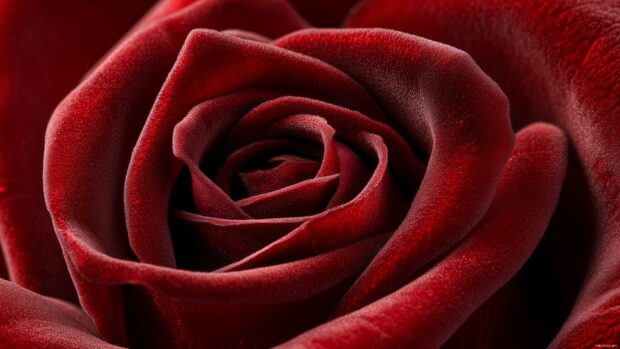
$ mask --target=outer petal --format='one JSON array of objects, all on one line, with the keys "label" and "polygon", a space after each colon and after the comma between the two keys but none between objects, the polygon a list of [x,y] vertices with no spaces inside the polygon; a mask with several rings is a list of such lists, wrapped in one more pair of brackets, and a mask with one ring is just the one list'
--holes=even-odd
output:
[{"label": "outer petal", "polygon": [[102,340],[90,318],[80,309],[73,305],[56,299],[45,297],[25,289],[11,282],[0,280],[0,317],[2,321],[0,325],[0,348],[34,348],[67,349],[89,348],[104,349],[112,349],[120,347],[109,344]]},{"label": "outer petal", "polygon": [[507,100],[499,89],[464,52],[414,36],[387,30],[363,29],[359,30],[308,30],[294,33],[277,41],[279,46],[317,58],[344,71],[365,87],[392,116],[391,121],[411,143],[430,153],[427,171],[407,216],[386,245],[351,289],[343,306],[342,312],[354,310],[396,289],[429,261],[444,252],[469,232],[487,210],[501,171],[512,147],[513,137],[507,112]]},{"label": "outer petal", "polygon": [[[317,80],[312,83],[316,87],[326,87],[336,95],[344,96],[351,92],[350,104],[356,104],[364,93],[353,81],[319,61],[264,44],[237,38],[214,31],[196,30],[188,39],[186,49],[197,49],[202,55],[180,55],[185,59],[165,85],[147,127],[143,129],[149,111],[190,30],[203,27],[248,29],[273,37],[297,29],[300,23],[283,1],[266,2],[230,1],[198,2],[171,16],[155,22],[138,31],[115,51],[57,109],[48,129],[45,169],[46,199],[78,290],[81,303],[107,340],[115,343],[149,347],[227,347],[250,343],[264,346],[282,341],[322,321],[348,281],[363,268],[385,239],[384,234],[292,262],[240,272],[193,272],[155,265],[147,262],[138,263],[129,244],[124,212],[137,212],[142,223],[148,216],[164,221],[155,228],[165,231],[168,211],[167,206],[161,211],[143,210],[150,205],[158,206],[169,197],[157,180],[169,181],[168,172],[174,173],[175,169],[164,166],[152,170],[146,156],[163,157],[180,168],[171,151],[173,126],[168,118],[182,118],[190,108],[203,100],[246,89],[275,78],[272,72],[280,74],[276,82],[288,86],[293,82],[269,60],[273,51],[294,70],[300,61],[311,71],[326,71],[339,76],[338,85],[326,86]],[[142,130],[142,141],[132,157],[145,171],[133,179],[141,190],[152,190],[163,195],[129,195],[137,200],[123,200],[123,187],[132,149]],[[166,249],[147,250],[153,241],[166,247],[165,235],[145,228],[138,245],[146,255],[169,266],[175,264],[171,256],[158,253]],[[246,74],[232,66],[223,69],[230,58],[242,60],[244,53],[253,56],[266,70],[251,70],[257,66],[242,65],[250,74]],[[212,79],[216,84],[204,85],[196,71],[216,74],[225,72],[239,79]],[[304,75],[297,71],[299,83],[303,83],[309,74]],[[182,87],[189,89],[189,94],[178,93]],[[280,14],[282,21],[274,21],[274,13]],[[200,57],[211,57],[207,66]],[[291,314],[306,314],[291,320]],[[199,70],[183,71],[191,66]],[[151,182],[146,175],[157,178]]]},{"label": "outer petal", "polygon": [[[566,130],[576,152],[560,207],[564,207],[554,219],[554,224],[537,259],[542,262],[531,269],[549,268],[529,283],[542,285],[537,291],[542,314],[553,312],[561,316],[546,323],[546,332],[555,333],[557,321],[566,323],[551,346],[559,348],[588,348],[598,344],[617,344],[620,336],[620,200],[620,125],[618,118],[620,111],[620,8],[616,1],[547,1],[503,0],[485,1],[453,0],[440,1],[368,0],[362,3],[348,20],[348,25],[355,27],[385,27],[420,35],[461,48],[471,54],[479,65],[499,84],[509,97],[513,122],[517,127],[536,120],[554,121]],[[567,320],[564,311],[571,313]]]},{"label": "outer petal", "polygon": [[[185,117],[192,107],[203,101],[258,88],[264,88],[269,90],[294,91],[303,95],[321,93],[325,99],[335,100],[344,105],[361,108],[369,114],[378,113],[376,105],[364,89],[348,76],[318,60],[263,43],[227,35],[211,30],[194,29],[188,36],[177,60],[159,94],[132,153],[125,183],[125,211],[129,240],[134,252],[144,262],[170,266],[174,265],[170,235],[167,225],[168,199],[183,165],[170,151],[172,144],[174,127]],[[276,26],[273,20],[273,9],[260,7],[264,15],[244,24],[272,30],[279,34],[298,29],[300,24],[282,21]],[[221,119],[222,130],[230,129],[244,113],[241,107],[236,118],[227,116]],[[140,66],[148,57],[136,58],[131,66]],[[256,12],[255,5],[247,5],[248,16]],[[290,19],[290,13],[282,11],[281,17]],[[115,122],[115,114],[106,115],[111,122]],[[219,115],[206,115],[216,120]],[[102,132],[100,136],[107,136],[110,132]],[[308,79],[309,75],[321,78]],[[238,12],[238,7],[230,7]],[[235,138],[231,134],[225,138]]]},{"label": "outer petal", "polygon": [[528,127],[518,134],[515,149],[504,171],[493,202],[486,215],[471,234],[437,263],[410,283],[396,292],[359,310],[314,329],[282,345],[281,348],[333,348],[340,347],[363,348],[435,348],[440,346],[476,308],[517,272],[532,252],[546,228],[558,199],[566,165],[566,141],[560,130],[552,126],[539,124]]},{"label": "outer petal", "polygon": [[42,181],[43,148],[45,129],[49,118],[56,104],[72,89],[87,70],[148,8],[153,1],[149,0],[126,1],[96,1],[62,0],[52,2],[43,0],[7,0],[0,3],[0,238],[11,279],[25,287],[44,294],[74,300],[75,294],[43,200]]}]

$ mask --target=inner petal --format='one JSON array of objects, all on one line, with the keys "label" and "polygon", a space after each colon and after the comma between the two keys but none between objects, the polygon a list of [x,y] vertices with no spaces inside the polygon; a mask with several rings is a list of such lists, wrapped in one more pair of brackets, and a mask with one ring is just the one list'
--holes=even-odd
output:
[{"label": "inner petal", "polygon": [[184,119],[175,126],[172,139],[174,155],[188,167],[191,175],[191,185],[194,203],[198,212],[205,215],[222,218],[229,218],[240,219],[249,217],[235,205],[234,201],[205,174],[200,166],[201,161],[208,149],[217,144],[219,140],[226,132],[243,114],[251,105],[271,96],[270,92],[254,91],[249,91],[244,93],[230,95],[201,103],[192,108]]},{"label": "inner petal", "polygon": [[[321,151],[315,147],[308,147],[293,141],[282,139],[268,139],[251,143],[239,149],[231,154],[225,161],[218,173],[216,182],[218,186],[232,197],[238,199],[257,194],[252,194],[247,191],[243,182],[241,182],[241,174],[247,174],[260,169],[265,169],[272,168],[278,165],[277,162],[270,162],[270,160],[286,154],[311,161],[318,165],[317,159],[321,157]],[[289,183],[278,186],[274,186],[270,191],[310,178],[315,175],[317,170],[312,175]],[[276,180],[279,178],[270,178]]]},{"label": "inner petal", "polygon": [[321,117],[310,115],[293,115],[276,121],[268,126],[258,133],[257,137],[266,139],[285,137],[296,142],[305,143],[310,142],[309,148],[314,143],[322,142],[323,148],[322,162],[316,173],[316,177],[284,187],[273,192],[267,192],[238,201],[237,204],[247,213],[254,217],[261,218],[287,216],[310,215],[320,212],[325,209],[338,185],[338,177],[337,173],[339,169],[338,157],[334,140],[335,130]]},{"label": "inner petal", "polygon": [[315,161],[291,155],[279,155],[268,160],[267,165],[271,165],[275,167],[264,169],[257,169],[246,172],[239,173],[240,179],[248,195],[253,196],[277,190],[313,177],[319,169],[319,164]]},{"label": "inner petal", "polygon": [[372,119],[360,112],[345,108],[329,103],[305,97],[293,96],[285,96],[275,98],[260,104],[243,117],[231,130],[226,141],[222,143],[223,154],[229,154],[239,147],[234,140],[241,139],[250,139],[263,129],[280,119],[297,114],[318,115],[340,134],[344,132],[359,131],[375,133],[383,139],[390,150],[393,160],[390,164],[398,184],[407,196],[411,197],[416,192],[425,171],[425,165],[403,138],[386,124]]},{"label": "inner petal", "polygon": [[328,204],[327,208],[331,208],[346,203],[355,197],[364,187],[369,180],[372,174],[372,170],[358,154],[346,144],[336,141],[336,147],[339,161],[340,173],[340,178],[338,187],[336,191]]},{"label": "inner petal", "polygon": [[329,176],[313,178],[278,190],[243,199],[237,202],[238,206],[246,213],[255,218],[293,217],[298,216],[306,216],[318,213],[324,210],[338,185],[339,174]]},{"label": "inner petal", "polygon": [[178,211],[173,214],[174,219],[180,226],[174,237],[179,267],[197,270],[212,270],[243,258],[286,234],[303,222],[304,217],[267,219],[258,220],[254,219],[232,220],[203,216],[185,211]]},{"label": "inner petal", "polygon": [[[128,240],[137,258],[143,262],[169,266],[175,266],[174,255],[168,221],[168,201],[177,177],[183,168],[183,162],[173,156],[169,150],[172,130],[193,106],[205,101],[258,87],[290,91],[299,91],[315,94],[319,92],[327,100],[350,106],[355,106],[368,115],[383,115],[374,101],[359,84],[341,72],[318,60],[267,44],[241,39],[215,31],[196,29],[186,36],[184,19],[167,33],[165,46],[156,50],[180,52],[172,69],[164,69],[168,74],[165,82],[158,93],[147,122],[135,147],[128,168],[123,166],[124,192],[125,196],[124,203]],[[150,63],[151,51],[138,50]],[[182,50],[178,51],[177,37],[185,38]],[[192,21],[199,17],[192,16],[191,21],[193,28],[201,28]],[[280,22],[276,21],[268,27],[279,28]],[[156,58],[153,62],[158,68],[161,64]],[[321,79],[308,79],[309,76],[321,76]],[[108,105],[117,105],[112,98]],[[240,29],[251,29],[240,25]],[[148,84],[142,87],[150,89]]]},{"label": "inner petal", "polygon": [[258,134],[258,138],[264,139],[281,138],[289,139],[302,144],[310,142],[309,147],[312,147],[312,143],[317,143],[322,144],[323,150],[323,156],[320,167],[316,173],[316,177],[332,175],[338,172],[338,158],[334,140],[336,132],[334,128],[323,118],[319,116],[313,115],[298,114],[289,116],[274,122],[265,128]]},{"label": "inner petal", "polygon": [[326,210],[317,215],[311,217],[293,231],[243,259],[224,267],[219,271],[228,271],[254,268],[267,265],[280,263],[303,256],[309,256],[346,245],[372,235],[391,231],[399,224],[408,207],[407,200],[394,184],[392,177],[388,169],[388,150],[382,138],[374,134],[359,132],[346,134],[346,138],[350,140],[363,155],[367,158],[373,159],[373,172],[362,190],[350,201]]}]

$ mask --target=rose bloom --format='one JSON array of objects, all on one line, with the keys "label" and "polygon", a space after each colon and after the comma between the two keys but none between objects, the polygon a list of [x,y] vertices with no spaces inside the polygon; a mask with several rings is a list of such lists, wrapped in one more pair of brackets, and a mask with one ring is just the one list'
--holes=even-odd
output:
[{"label": "rose bloom", "polygon": [[611,348],[620,346],[620,2],[613,0],[338,0],[98,0],[3,0],[0,7],[0,348],[471,348]]}]

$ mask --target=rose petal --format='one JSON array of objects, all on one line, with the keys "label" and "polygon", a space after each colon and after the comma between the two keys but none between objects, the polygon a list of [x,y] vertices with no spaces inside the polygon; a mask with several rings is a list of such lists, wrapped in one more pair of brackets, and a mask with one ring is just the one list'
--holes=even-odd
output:
[{"label": "rose petal", "polygon": [[[167,222],[167,201],[181,166],[169,153],[171,130],[192,107],[202,101],[235,93],[257,87],[280,90],[318,91],[347,105],[355,105],[374,114],[378,108],[368,94],[355,82],[339,71],[312,58],[290,52],[273,46],[237,38],[208,30],[194,30],[188,37],[175,65],[162,88],[138,142],[135,147],[127,174],[125,188],[125,210],[129,238],[132,249],[141,261],[169,266],[175,265]],[[314,75],[321,76],[321,79],[307,79]],[[211,64],[205,65],[206,60]]]},{"label": "rose petal", "polygon": [[[191,175],[191,184],[194,202],[198,213],[212,217],[236,219],[251,218],[229,196],[226,192],[210,179],[203,171],[201,165],[202,161],[208,154],[209,148],[214,148],[227,132],[248,109],[274,95],[273,94],[261,91],[248,91],[243,93],[235,94],[206,101],[192,108],[186,116],[174,128],[172,139],[172,148],[174,156],[182,161],[189,167]],[[180,172],[180,164],[176,163],[169,180],[177,180],[174,174]]]},{"label": "rose petal", "polygon": [[[248,181],[252,178],[253,183],[244,183],[247,187],[248,195],[251,195],[278,189],[304,179],[312,178],[318,169],[319,163],[308,159],[318,158],[316,149],[310,149],[303,144],[281,139],[274,140],[264,140],[254,142],[238,149],[228,156],[224,156],[226,159],[217,176],[217,184],[226,192],[233,197],[237,196],[233,189],[236,180]],[[290,162],[284,162],[273,169],[263,171],[256,170],[249,172],[243,172],[246,165],[257,159],[262,159],[265,154],[273,154],[275,153],[283,153],[296,154],[302,160],[296,161],[296,165]],[[283,174],[277,178],[272,177],[271,172],[283,166],[291,166],[303,173],[298,176],[290,176]]]},{"label": "rose petal", "polygon": [[356,135],[360,148],[367,147],[373,152],[376,157],[377,164],[373,174],[363,190],[352,200],[344,204],[311,217],[300,226],[285,236],[262,249],[235,263],[220,269],[224,271],[239,270],[258,267],[291,260],[325,252],[354,242],[363,238],[392,230],[400,221],[406,209],[406,202],[396,189],[387,168],[388,158],[388,151],[381,138],[374,134],[360,133]]},{"label": "rose petal", "polygon": [[432,150],[426,174],[410,210],[403,223],[349,292],[347,308],[354,309],[370,302],[396,289],[417,270],[449,248],[469,232],[482,217],[490,204],[502,168],[509,155],[513,140],[505,97],[497,85],[485,75],[468,55],[451,47],[394,31],[374,30],[307,30],[296,32],[278,40],[276,45],[318,58],[342,70],[365,86],[393,116],[393,121],[412,144],[418,143],[426,151]]},{"label": "rose petal", "polygon": [[42,296],[21,287],[13,283],[0,279],[0,316],[2,320],[0,327],[0,342],[4,348],[55,348],[59,349],[98,348],[106,349],[121,348],[104,342],[87,314],[74,305],[63,301]]},{"label": "rose petal", "polygon": [[[499,84],[509,97],[513,122],[517,127],[539,120],[556,123],[566,130],[576,151],[575,164],[569,166],[577,179],[570,183],[562,206],[571,207],[575,213],[557,219],[565,228],[552,231],[554,243],[540,256],[550,271],[535,280],[548,292],[536,305],[543,313],[570,312],[559,335],[555,323],[547,323],[545,336],[557,336],[551,346],[555,348],[589,348],[597,344],[609,344],[609,340],[620,333],[616,319],[620,317],[620,255],[617,251],[620,238],[620,220],[618,198],[620,191],[620,163],[616,154],[620,153],[619,125],[616,118],[620,113],[620,35],[618,24],[620,12],[612,2],[598,1],[473,1],[465,0],[431,1],[367,0],[362,3],[347,21],[348,25],[356,27],[383,27],[404,31],[449,44],[467,51],[486,72]],[[592,220],[584,225],[575,224],[575,216],[586,217],[588,212],[594,212]],[[585,270],[579,273],[568,265]],[[585,178],[578,175],[583,169]]]},{"label": "rose petal", "polygon": [[[363,188],[370,178],[372,173],[365,162],[348,146],[336,141],[336,148],[338,156],[339,166],[339,183],[336,191],[327,206],[327,208],[332,208],[345,203],[354,198]],[[394,156],[396,162],[398,158]]]},{"label": "rose petal", "polygon": [[486,215],[468,236],[436,264],[405,286],[392,294],[354,312],[320,326],[280,346],[280,348],[323,348],[344,347],[367,348],[438,348],[480,304],[516,273],[533,251],[547,226],[558,199],[566,166],[566,140],[560,130],[549,125],[538,124],[528,127],[519,133],[513,153],[505,168],[493,202]]},{"label": "rose petal", "polygon": [[381,136],[390,151],[392,160],[389,164],[403,191],[408,195],[414,192],[417,188],[425,170],[425,164],[412,152],[411,148],[403,138],[386,124],[385,116],[366,110],[366,114],[322,101],[301,96],[283,96],[263,103],[255,108],[241,119],[237,125],[231,130],[228,138],[233,141],[225,142],[222,146],[225,155],[237,146],[235,140],[252,138],[256,132],[260,131],[263,127],[289,115],[299,114],[318,115],[325,120],[339,133],[347,133],[360,131],[373,133]]},{"label": "rose petal", "polygon": [[273,122],[256,134],[258,138],[271,139],[284,138],[295,139],[299,142],[303,142],[305,138],[321,142],[323,146],[323,158],[315,178],[309,179],[278,190],[243,199],[236,203],[254,218],[263,218],[305,216],[322,212],[333,195],[338,183],[338,173],[339,168],[336,144],[333,139],[335,131],[325,120],[317,116],[307,115],[293,115]]},{"label": "rose petal", "polygon": [[41,182],[44,134],[49,117],[57,103],[76,85],[87,70],[149,7],[153,1],[141,0],[126,3],[122,1],[92,2],[62,0],[52,3],[44,1],[8,0],[0,3],[0,238],[11,279],[22,286],[40,293],[76,302],[75,291],[71,281],[44,202]]},{"label": "rose petal", "polygon": [[[292,9],[283,1],[274,0],[262,3],[225,1],[199,1],[175,14],[157,21],[136,32],[126,40],[75,90],[59,105],[49,125],[46,140],[44,180],[46,202],[65,253],[90,259],[93,253],[101,253],[121,259],[135,259],[127,240],[127,231],[124,217],[123,190],[130,155],[150,109],[189,31],[195,28],[206,27],[220,29],[233,28],[252,31],[271,37],[298,29],[300,24]],[[87,283],[70,262],[70,266],[82,305],[92,317],[106,338],[119,343],[127,342],[122,289]],[[155,242],[161,241],[165,244],[169,236],[160,237],[154,232],[145,245],[141,246],[163,263],[174,264],[173,250],[157,249]],[[146,215],[156,218],[161,212],[154,210]],[[85,253],[76,246],[88,246]],[[130,206],[136,204],[131,200],[127,200]],[[149,180],[150,186],[158,184]],[[171,153],[168,145],[166,153]]]},{"label": "rose petal", "polygon": [[336,174],[328,176],[320,177],[309,179],[275,191],[262,194],[240,200],[237,203],[242,209],[253,217],[260,218],[292,217],[307,216],[319,213],[325,210],[338,185],[339,175]]},{"label": "rose petal", "polygon": [[[265,127],[264,126],[256,136],[260,139],[286,138],[301,141],[308,140],[322,143],[323,151],[323,156],[321,161],[321,165],[316,175],[318,177],[333,175],[337,173],[339,168],[338,161],[334,139],[336,132],[326,120],[319,116],[296,114],[277,120]],[[239,132],[244,132],[241,130],[235,130]],[[236,128],[240,128],[238,124]]]},{"label": "rose petal", "polygon": [[[182,347],[191,344],[200,344],[209,347],[238,345],[239,338],[246,338],[254,343],[265,342],[264,346],[274,345],[306,328],[314,326],[325,318],[327,310],[332,308],[343,292],[342,285],[359,273],[385,241],[387,235],[380,235],[325,253],[288,263],[245,271],[221,273],[189,272],[147,264],[115,259],[98,252],[66,233],[67,242],[71,244],[70,260],[76,263],[72,268],[78,284],[93,297],[93,303],[82,304],[95,312],[105,311],[114,326],[106,328],[119,338],[126,330],[130,341],[137,343],[150,341],[149,336],[144,336],[141,331],[131,331],[134,327],[150,329],[161,328],[156,337],[158,347]],[[143,309],[153,313],[148,316],[134,316],[135,311],[141,314]],[[133,319],[124,326],[124,315]],[[122,310],[115,308],[119,303],[123,305]],[[291,316],[303,312],[304,317]],[[146,287],[131,287],[126,285],[142,285]],[[210,330],[205,338],[205,327]],[[128,340],[116,339],[122,344]],[[66,232],[65,227],[60,226],[61,231]]]},{"label": "rose petal", "polygon": [[272,159],[272,161],[281,161],[278,165],[269,169],[258,169],[239,173],[240,179],[249,196],[253,196],[262,194],[277,190],[311,178],[316,174],[319,168],[319,164],[315,161],[310,160],[293,156],[280,156]]}]

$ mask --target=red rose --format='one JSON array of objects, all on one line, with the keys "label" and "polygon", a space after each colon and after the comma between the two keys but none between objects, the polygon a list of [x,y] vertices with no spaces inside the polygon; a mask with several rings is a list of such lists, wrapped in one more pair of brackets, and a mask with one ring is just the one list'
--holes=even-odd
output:
[{"label": "red rose", "polygon": [[0,287],[0,346],[69,348],[102,347],[170,348],[262,347],[303,348],[479,348],[520,347],[587,348],[620,346],[620,74],[620,7],[612,2],[542,1],[439,1],[371,0],[358,1],[248,0],[162,1],[147,12],[149,1],[8,1],[0,4],[0,195],[2,261]]}]

